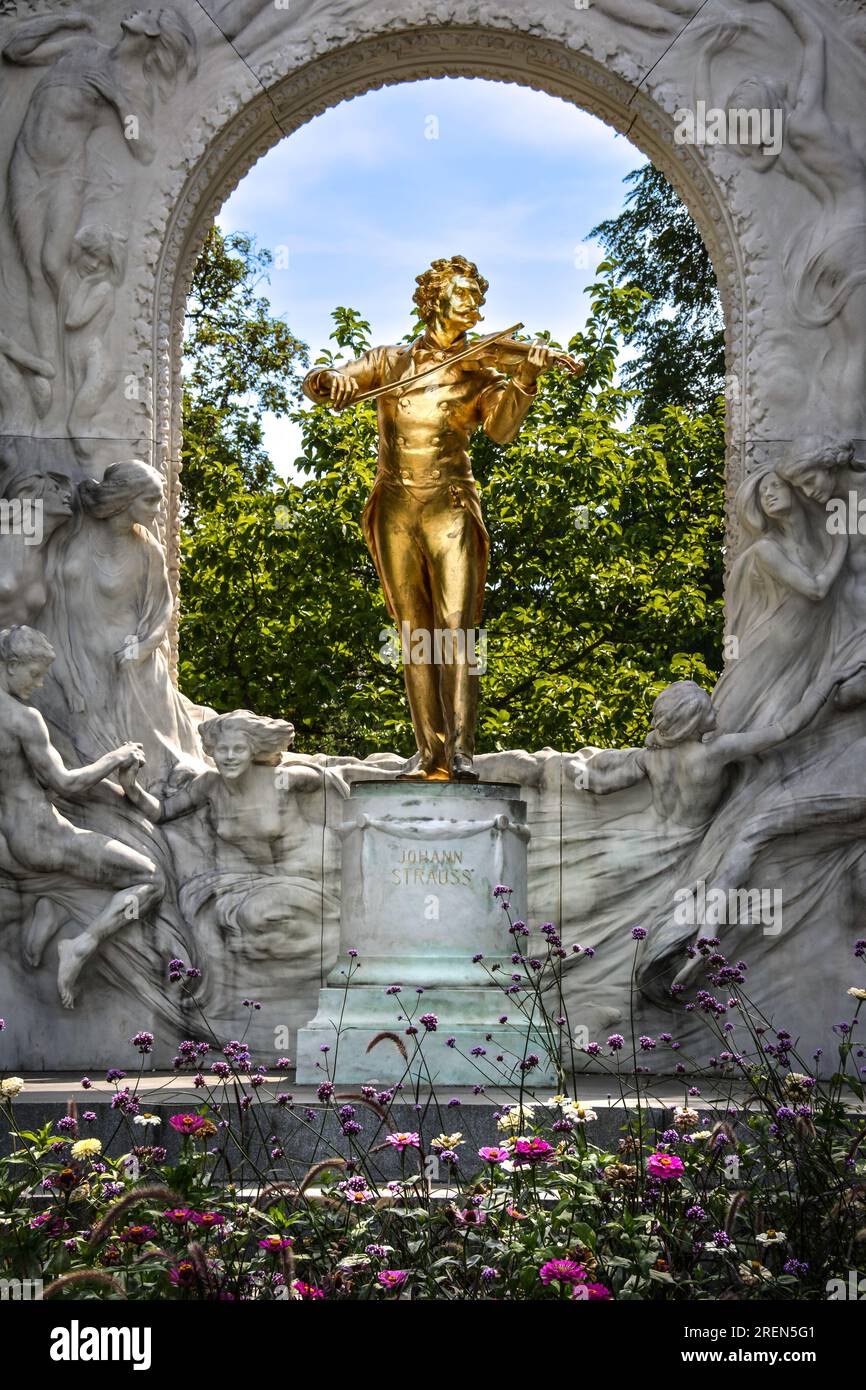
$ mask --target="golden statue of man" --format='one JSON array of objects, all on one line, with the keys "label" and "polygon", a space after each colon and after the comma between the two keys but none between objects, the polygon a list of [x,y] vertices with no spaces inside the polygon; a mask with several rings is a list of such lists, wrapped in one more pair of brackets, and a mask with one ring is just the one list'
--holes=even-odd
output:
[{"label": "golden statue of man", "polygon": [[[309,398],[341,410],[362,393],[378,391],[379,470],[361,522],[389,610],[405,642],[407,634],[429,634],[423,651],[440,654],[441,660],[404,660],[405,684],[419,753],[407,775],[414,780],[478,780],[473,765],[479,675],[469,656],[475,645],[467,640],[481,622],[489,543],[468,452],[470,438],[479,425],[498,444],[512,442],[536,396],[538,375],[556,363],[580,371],[582,363],[541,343],[490,345],[459,361],[452,360],[470,345],[465,334],[479,321],[488,283],[464,256],[436,260],[418,279],[414,299],[426,330],[411,343],[374,348],[343,368],[312,370],[303,386]],[[503,372],[483,363],[485,359],[506,364]]]}]

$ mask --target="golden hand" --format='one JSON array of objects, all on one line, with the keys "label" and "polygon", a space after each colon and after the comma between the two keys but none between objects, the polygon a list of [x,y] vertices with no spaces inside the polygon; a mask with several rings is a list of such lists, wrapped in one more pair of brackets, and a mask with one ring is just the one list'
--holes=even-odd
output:
[{"label": "golden hand", "polygon": [[331,406],[336,410],[341,410],[352,401],[358,390],[357,383],[353,378],[345,376],[338,371],[327,371],[321,373],[320,381],[329,394]]},{"label": "golden hand", "polygon": [[556,366],[565,368],[575,374],[581,374],[585,368],[585,361],[574,357],[565,351],[554,349],[539,341],[533,344],[524,361],[513,374],[513,378],[520,386],[533,386],[540,375]]}]

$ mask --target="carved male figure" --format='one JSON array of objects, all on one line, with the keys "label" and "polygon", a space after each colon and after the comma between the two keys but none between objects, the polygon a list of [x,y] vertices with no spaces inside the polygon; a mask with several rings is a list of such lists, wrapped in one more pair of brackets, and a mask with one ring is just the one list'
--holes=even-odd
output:
[{"label": "carved male figure", "polygon": [[[451,360],[468,345],[466,334],[478,321],[488,284],[474,264],[461,256],[437,260],[418,278],[414,299],[426,329],[412,343],[372,349],[344,368],[312,370],[303,384],[309,398],[342,409],[361,392],[390,387],[378,399],[379,454],[376,481],[362,518],[366,540],[374,560],[388,607],[402,634],[427,633],[429,649],[445,654],[441,660],[404,661],[405,681],[418,751],[417,767],[407,775],[419,780],[478,780],[473,765],[478,676],[467,657],[468,635],[480,624],[489,544],[468,452],[470,437],[479,426],[498,444],[511,443],[533,403],[538,375],[556,363],[580,371],[580,363],[538,342],[510,359],[479,347],[479,355]],[[503,364],[508,376],[487,363]]]},{"label": "carved male figure", "polygon": [[[164,889],[156,865],[140,853],[106,836],[73,826],[54,806],[52,796],[80,797],[116,771],[144,763],[140,745],[125,744],[91,764],[70,771],[52,746],[43,716],[27,703],[55,656],[45,635],[24,625],[0,630],[0,832],[3,868],[26,889],[28,877],[42,880],[43,875],[54,874],[82,885],[107,888],[113,896],[81,935],[59,942],[58,990],[64,1007],[73,1008],[75,985],[83,967],[104,941],[129,921],[144,915],[160,898]],[[41,900],[25,942],[25,958],[37,965],[49,937],[61,926],[61,919],[48,898]]]}]

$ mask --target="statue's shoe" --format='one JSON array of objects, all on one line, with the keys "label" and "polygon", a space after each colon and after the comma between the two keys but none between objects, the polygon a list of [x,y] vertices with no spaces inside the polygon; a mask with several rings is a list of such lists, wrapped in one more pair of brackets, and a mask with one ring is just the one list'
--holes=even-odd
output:
[{"label": "statue's shoe", "polygon": [[452,758],[451,773],[451,779],[462,782],[478,782],[480,776],[474,769],[472,757],[461,753],[455,753]]}]

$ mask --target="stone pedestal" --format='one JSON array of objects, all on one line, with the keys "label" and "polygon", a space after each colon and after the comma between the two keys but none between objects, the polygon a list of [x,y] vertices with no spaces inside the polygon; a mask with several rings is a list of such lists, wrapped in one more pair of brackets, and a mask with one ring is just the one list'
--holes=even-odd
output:
[{"label": "stone pedestal", "polygon": [[[513,969],[508,919],[492,889],[498,884],[510,886],[513,918],[526,913],[526,808],[517,785],[497,783],[416,783],[384,781],[355,783],[344,812],[341,893],[341,944],[339,961],[320,994],[318,1013],[297,1036],[297,1078],[300,1083],[322,1081],[327,1074],[340,1082],[397,1081],[408,1072],[445,1085],[506,1083],[528,1050],[542,1059],[529,1077],[536,1086],[553,1080],[541,1037],[534,1032],[527,1046],[527,1025],[503,990]],[[368,1052],[371,1042],[382,1033],[395,1034],[407,1051],[406,1059],[393,1039],[384,1039]],[[498,964],[496,986],[473,956],[480,953],[488,967]],[[433,1013],[439,1022],[430,1032],[419,1019]],[[385,993],[393,984],[401,986],[398,994]],[[481,1046],[484,1056],[470,1055]],[[510,1024],[497,1022],[504,1013]]]}]

